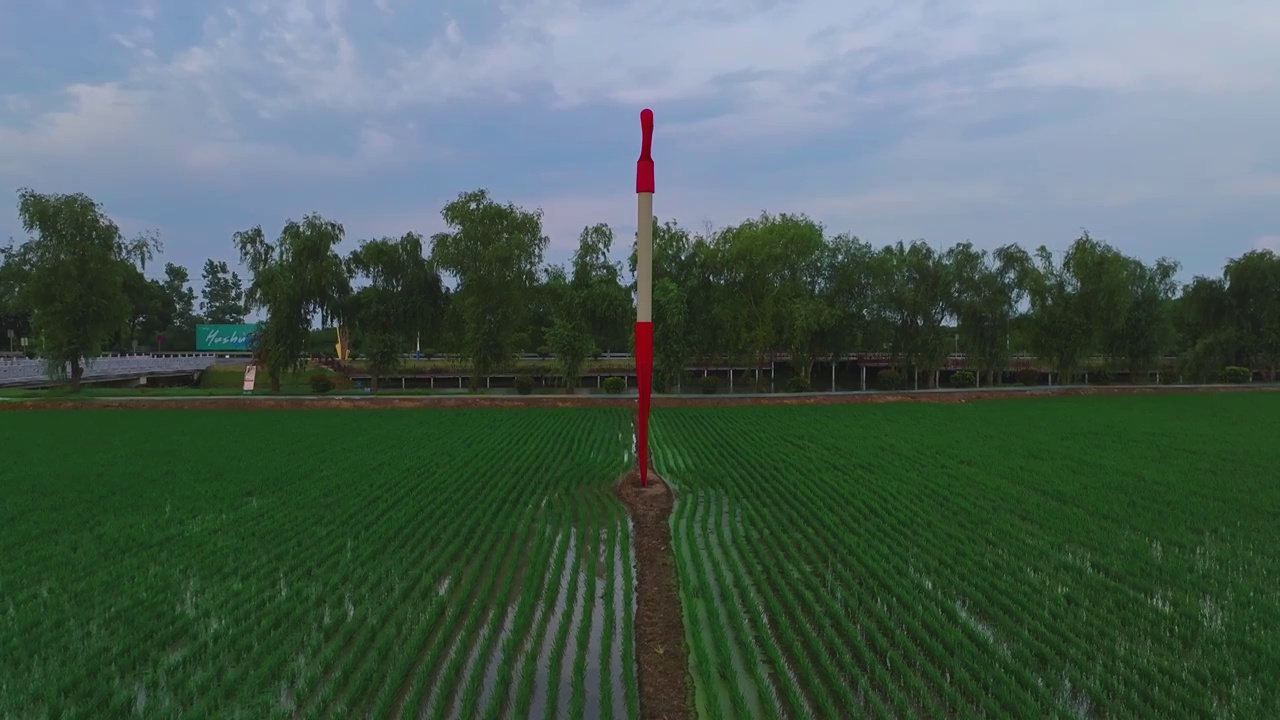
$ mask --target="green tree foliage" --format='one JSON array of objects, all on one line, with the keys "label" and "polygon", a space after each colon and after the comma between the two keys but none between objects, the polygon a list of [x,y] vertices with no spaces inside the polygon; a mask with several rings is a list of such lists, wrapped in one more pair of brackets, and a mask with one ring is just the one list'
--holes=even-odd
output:
[{"label": "green tree foliage", "polygon": [[1238,355],[1252,367],[1264,370],[1269,381],[1275,381],[1277,369],[1280,365],[1280,257],[1268,250],[1255,250],[1229,261],[1224,270],[1227,303],[1234,326]]},{"label": "green tree foliage", "polygon": [[547,345],[556,357],[556,365],[564,381],[564,387],[570,391],[575,388],[588,358],[595,353],[595,341],[581,300],[573,294],[571,285],[557,269],[549,273],[548,286],[554,288],[559,287],[556,304],[552,317],[552,323],[547,330]]},{"label": "green tree foliage", "polygon": [[[903,387],[928,384],[956,343],[989,385],[1018,352],[1030,351],[1051,367],[1055,382],[1071,382],[1088,369],[1091,381],[1123,373],[1141,383],[1156,369],[1191,380],[1217,381],[1228,366],[1246,367],[1272,380],[1280,366],[1280,256],[1257,250],[1228,261],[1219,277],[1196,277],[1180,287],[1175,260],[1132,258],[1085,232],[1062,254],[1010,245],[987,251],[967,242],[942,250],[920,241],[876,248],[849,234],[833,235],[804,215],[763,213],[734,226],[691,233],[674,221],[653,221],[655,348],[654,389],[662,393],[681,383],[689,364],[762,368],[780,352],[788,353],[799,383],[811,383],[814,362],[859,351],[889,351],[899,372],[883,376]],[[341,225],[313,215],[288,223],[273,243],[256,226],[233,239],[252,281],[247,290],[225,261],[205,262],[198,318],[186,268],[167,263],[162,278],[147,278],[146,264],[160,248],[152,234],[128,242],[96,203],[83,195],[44,195],[23,189],[18,207],[30,240],[0,248],[0,328],[31,339],[56,375],[66,366],[75,385],[87,360],[106,348],[148,347],[161,332],[169,349],[172,335],[196,322],[239,323],[254,308],[267,316],[255,353],[274,385],[308,352],[332,346],[331,336],[312,324],[344,319],[356,327],[354,341],[381,378],[421,336],[428,352],[459,352],[471,360],[474,386],[520,351],[554,355],[569,385],[576,383],[588,359],[598,352],[631,349],[636,247],[631,246],[629,279],[613,259],[615,235],[606,223],[583,228],[576,250],[564,266],[544,267],[542,213],[496,202],[484,189],[462,193],[441,211],[448,229],[432,238],[430,259],[424,258],[421,236],[367,240],[344,261],[334,250],[345,234]],[[1179,356],[1176,369],[1161,358],[1172,352]],[[351,274],[361,287],[351,293]]]},{"label": "green tree foliage", "polygon": [[566,390],[571,391],[577,384],[586,361],[597,350],[589,319],[592,313],[589,304],[591,297],[591,286],[580,286],[570,280],[562,267],[553,266],[546,269],[544,276],[544,294],[549,304],[551,322],[545,333],[546,346],[555,357],[558,369],[564,380]]},{"label": "green tree foliage", "polygon": [[763,214],[716,234],[711,243],[711,260],[715,279],[736,301],[728,305],[729,323],[739,328],[756,367],[757,391],[763,378],[760,371],[770,350],[782,346],[800,350],[802,354],[799,371],[807,378],[814,351],[816,338],[834,316],[820,295],[822,262],[826,248],[822,226],[803,215]]},{"label": "green tree foliage", "polygon": [[79,389],[86,361],[96,356],[113,335],[130,324],[132,302],[125,285],[161,249],[155,236],[145,234],[127,242],[116,225],[96,202],[82,194],[42,194],[26,188],[19,191],[18,213],[25,231],[33,235],[23,246],[5,258],[23,265],[26,282],[19,292],[21,303],[31,309],[33,330],[39,336],[41,353],[51,377],[66,377],[73,392]]},{"label": "green tree foliage", "polygon": [[1162,257],[1150,266],[1137,259],[1125,257],[1123,261],[1125,269],[1125,285],[1128,291],[1118,334],[1112,345],[1116,353],[1115,365],[1127,371],[1131,379],[1144,376],[1155,368],[1162,353],[1171,344],[1174,333],[1170,304],[1179,289],[1174,277],[1180,267],[1176,262]]},{"label": "green tree foliage", "polygon": [[631,338],[627,331],[631,326],[635,310],[633,302],[622,281],[622,271],[620,265],[609,258],[615,238],[612,229],[606,224],[598,224],[584,229],[579,238],[579,245],[570,262],[570,285],[574,301],[597,349],[615,351],[625,351]]},{"label": "green tree foliage", "polygon": [[[759,370],[775,350],[794,352],[799,370],[807,377],[813,358],[831,342],[830,334],[837,322],[837,312],[827,291],[827,258],[831,251],[825,243],[821,226],[804,216],[763,214],[740,225],[694,237],[672,221],[654,225],[654,289],[655,340],[654,388],[661,391],[679,380],[688,361],[716,362],[723,353],[733,360],[750,359]],[[634,244],[630,269],[635,272]]]},{"label": "green tree foliage", "polygon": [[[0,344],[0,351],[19,350],[21,338],[30,338],[32,313],[29,304],[29,300],[24,290],[29,281],[30,271],[27,253],[23,252],[23,246],[15,246],[11,244],[0,248]],[[13,337],[9,338],[9,331],[13,331]]]},{"label": "green tree foliage", "polygon": [[131,266],[124,270],[124,289],[130,310],[126,327],[115,334],[114,349],[125,352],[135,351],[141,345],[152,346],[156,336],[173,323],[176,314],[173,300],[161,282],[146,278],[139,269]]},{"label": "green tree foliage", "polygon": [[995,375],[1007,367],[1010,353],[1010,323],[1026,293],[1020,281],[1030,269],[1032,261],[1029,255],[1017,245],[1002,246],[991,253],[976,248],[966,241],[955,246],[945,254],[955,283],[950,311],[956,322],[963,341],[963,350],[975,361],[973,365],[986,375],[986,385],[994,384]]},{"label": "green tree foliage", "polygon": [[254,350],[255,361],[267,371],[272,391],[279,391],[282,375],[301,369],[312,321],[318,316],[322,326],[341,319],[348,310],[350,295],[350,282],[345,265],[335,248],[344,238],[344,226],[315,214],[307,214],[301,221],[287,220],[276,242],[268,242],[260,226],[234,234],[233,240],[241,259],[252,275],[252,281],[245,293],[245,300],[250,308],[259,308],[265,311],[266,319],[259,331]]},{"label": "green tree foliage", "polygon": [[1179,266],[1173,261],[1162,257],[1151,265],[1124,255],[1112,247],[1093,238],[1086,232],[1070,246],[1058,267],[1047,249],[1041,246],[1031,267],[1023,266],[1023,280],[1032,300],[1033,350],[1052,362],[1055,371],[1066,380],[1080,370],[1084,358],[1094,352],[1103,354],[1106,371],[1125,369],[1133,379],[1146,376],[1175,335],[1170,303],[1178,289],[1174,278]]},{"label": "green tree foliage", "polygon": [[456,305],[463,329],[461,349],[472,365],[473,387],[486,375],[508,363],[513,354],[513,337],[521,331],[548,239],[542,232],[542,210],[527,211],[510,203],[500,204],[491,198],[487,190],[481,189],[462,193],[441,211],[448,230],[432,237],[432,257],[438,267],[456,277],[458,287],[449,300]]},{"label": "green tree foliage", "polygon": [[204,286],[201,291],[200,309],[206,322],[214,324],[242,324],[248,312],[241,280],[238,274],[230,270],[226,262],[207,259],[203,267],[202,278]]},{"label": "green tree foliage", "polygon": [[1035,253],[1033,263],[1026,269],[1022,283],[1030,299],[1028,326],[1031,348],[1064,382],[1070,379],[1079,368],[1089,349],[1093,330],[1088,323],[1085,299],[1080,290],[1081,284],[1071,265],[1055,263],[1051,252],[1042,245]]},{"label": "green tree foliage", "polygon": [[1200,382],[1212,380],[1222,368],[1242,360],[1241,345],[1237,339],[1238,325],[1233,316],[1225,279],[1197,276],[1184,288],[1172,317],[1178,336],[1178,346],[1185,349],[1182,370],[1185,377]]},{"label": "green tree foliage", "polygon": [[[954,304],[953,297],[955,290],[954,276],[945,256],[921,240],[907,244],[900,242],[882,249],[876,259],[877,304],[888,340],[888,348],[898,366],[911,372],[905,376],[914,384],[917,373],[938,368],[949,351],[944,322]],[[932,371],[925,376],[927,382],[932,382]]]},{"label": "green tree foliage", "polygon": [[388,238],[364,241],[347,259],[348,272],[354,278],[369,283],[352,294],[349,305],[350,321],[361,336],[362,352],[366,356],[371,378],[371,388],[377,391],[380,378],[398,369],[403,355],[420,334],[428,337],[439,326],[443,300],[443,290],[440,276],[424,256],[424,246],[420,235],[410,232],[398,239]]},{"label": "green tree foliage", "polygon": [[180,328],[193,328],[195,324],[195,294],[189,285],[190,279],[187,268],[173,263],[166,263],[164,269],[163,290],[172,309],[172,326]]},{"label": "green tree foliage", "polygon": [[820,341],[834,357],[860,350],[879,347],[881,325],[877,325],[877,289],[880,281],[877,276],[876,251],[868,244],[849,234],[841,234],[832,238],[825,256],[825,275],[822,286],[827,305],[834,314]]}]

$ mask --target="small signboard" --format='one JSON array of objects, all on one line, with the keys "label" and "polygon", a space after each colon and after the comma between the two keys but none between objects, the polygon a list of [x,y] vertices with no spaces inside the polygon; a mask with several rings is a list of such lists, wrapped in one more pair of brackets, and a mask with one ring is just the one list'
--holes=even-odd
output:
[{"label": "small signboard", "polygon": [[253,349],[253,342],[258,330],[258,324],[197,324],[196,329],[196,351],[206,352],[210,351],[217,352],[246,352]]},{"label": "small signboard", "polygon": [[252,364],[246,365],[243,386],[243,393],[250,393],[254,390],[256,375],[256,365]]}]

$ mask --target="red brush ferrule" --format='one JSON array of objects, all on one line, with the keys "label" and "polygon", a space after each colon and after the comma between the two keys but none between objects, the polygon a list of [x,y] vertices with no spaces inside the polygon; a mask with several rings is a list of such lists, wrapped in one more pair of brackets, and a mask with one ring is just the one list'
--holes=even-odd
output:
[{"label": "red brush ferrule", "polygon": [[636,187],[637,194],[644,193],[655,193],[655,188],[654,163],[651,161],[639,161],[637,164]]}]

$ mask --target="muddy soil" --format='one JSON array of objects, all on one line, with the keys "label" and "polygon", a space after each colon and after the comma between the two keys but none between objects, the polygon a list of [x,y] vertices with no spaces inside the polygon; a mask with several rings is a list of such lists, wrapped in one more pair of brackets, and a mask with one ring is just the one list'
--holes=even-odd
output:
[{"label": "muddy soil", "polygon": [[635,644],[639,673],[638,685],[642,718],[660,720],[693,717],[682,611],[669,518],[675,502],[670,488],[651,471],[647,487],[640,487],[638,470],[632,469],[617,483],[616,492],[633,519],[636,557],[636,593]]},{"label": "muddy soil", "polygon": [[[503,396],[465,395],[461,396],[380,396],[358,397],[254,396],[164,397],[0,400],[0,410],[111,408],[237,409],[344,409],[377,408],[582,407],[635,407],[635,396],[606,397],[562,396]],[[767,395],[655,396],[652,403],[655,407],[881,403],[900,402],[959,403],[996,398],[1021,398],[1055,396],[1220,392],[1280,392],[1280,386],[1110,386],[1057,388],[1047,387],[1013,390],[980,390],[949,392],[857,393],[792,395],[786,394]]]}]

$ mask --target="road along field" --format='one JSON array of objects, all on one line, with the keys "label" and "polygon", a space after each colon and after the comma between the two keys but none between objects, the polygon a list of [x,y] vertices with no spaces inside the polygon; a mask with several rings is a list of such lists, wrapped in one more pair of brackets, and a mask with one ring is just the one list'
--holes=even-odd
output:
[{"label": "road along field", "polygon": [[379,718],[636,717],[639,711],[633,642],[634,603],[630,527],[612,483],[632,462],[629,415],[622,409],[518,409],[447,411],[37,410],[0,416],[4,445],[0,492],[0,717],[375,717]]},{"label": "road along field", "polygon": [[701,717],[1018,717],[1111,718],[1280,717],[1280,475],[1275,430],[1280,423],[1280,397],[1243,393],[994,400],[961,404],[667,408],[654,415],[655,466],[676,490],[673,533],[697,713]]}]

